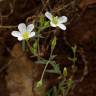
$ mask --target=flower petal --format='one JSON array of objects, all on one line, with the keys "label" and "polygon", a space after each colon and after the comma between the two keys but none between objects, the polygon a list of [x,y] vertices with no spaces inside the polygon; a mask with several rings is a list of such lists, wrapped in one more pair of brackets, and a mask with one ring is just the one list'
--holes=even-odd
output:
[{"label": "flower petal", "polygon": [[31,37],[35,36],[35,32],[31,32],[29,37]]},{"label": "flower petal", "polygon": [[29,24],[27,27],[27,32],[31,32],[34,28],[34,25],[33,24]]},{"label": "flower petal", "polygon": [[50,22],[50,25],[53,27],[57,27],[57,25],[52,22]]},{"label": "flower petal", "polygon": [[50,20],[52,20],[52,14],[51,13],[47,11],[45,14],[46,17]]},{"label": "flower petal", "polygon": [[18,38],[19,41],[23,40],[23,39],[20,35]]},{"label": "flower petal", "polygon": [[18,28],[21,33],[26,32],[26,28],[27,29],[25,24],[24,23],[20,23],[18,26]]},{"label": "flower petal", "polygon": [[17,37],[21,36],[21,33],[18,31],[12,31],[11,35],[15,37]]},{"label": "flower petal", "polygon": [[61,16],[63,17],[59,17],[58,22],[61,23],[66,23],[68,19],[66,16]]},{"label": "flower petal", "polygon": [[66,30],[66,26],[63,24],[58,24],[58,28],[59,26],[62,30]]}]

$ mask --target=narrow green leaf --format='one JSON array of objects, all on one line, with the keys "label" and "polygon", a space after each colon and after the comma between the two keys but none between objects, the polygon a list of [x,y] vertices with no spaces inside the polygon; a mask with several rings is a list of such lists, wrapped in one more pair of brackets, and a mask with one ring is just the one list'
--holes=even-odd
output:
[{"label": "narrow green leaf", "polygon": [[57,39],[56,36],[55,36],[52,41],[51,44],[51,49],[53,50],[55,48]]},{"label": "narrow green leaf", "polygon": [[40,17],[39,24],[40,22],[40,26],[41,28],[44,24],[44,16],[42,14]]},{"label": "narrow green leaf", "polygon": [[33,54],[36,55],[37,53],[37,42],[35,40],[35,42],[31,48]]},{"label": "narrow green leaf", "polygon": [[45,64],[49,61],[47,60],[41,59],[35,62],[37,64]]}]

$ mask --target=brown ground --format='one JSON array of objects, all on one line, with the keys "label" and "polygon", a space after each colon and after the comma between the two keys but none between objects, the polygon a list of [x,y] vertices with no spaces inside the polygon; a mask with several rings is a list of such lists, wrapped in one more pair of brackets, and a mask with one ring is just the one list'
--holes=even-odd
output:
[{"label": "brown ground", "polygon": [[93,42],[96,37],[96,18],[95,20],[96,15],[95,10],[96,12],[96,6],[89,6],[91,7],[87,8],[78,21],[75,22],[72,26],[72,27],[71,31],[69,31],[67,39],[68,38],[70,37],[70,42],[74,42],[84,49],[84,52],[86,56],[86,58],[88,62],[88,73],[85,77],[85,78],[82,82],[77,85],[74,92],[75,92],[75,95],[72,96],[95,96],[96,94],[96,69],[95,65],[96,67],[96,46],[94,42],[93,44]]}]

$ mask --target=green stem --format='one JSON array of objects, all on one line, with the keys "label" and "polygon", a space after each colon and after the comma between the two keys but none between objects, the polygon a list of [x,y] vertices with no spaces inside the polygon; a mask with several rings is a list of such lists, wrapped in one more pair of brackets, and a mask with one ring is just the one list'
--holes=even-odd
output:
[{"label": "green stem", "polygon": [[39,38],[40,33],[42,30],[40,27],[37,32],[38,33],[37,42],[37,50],[38,56],[37,54],[38,61],[40,58],[39,53],[40,45],[39,47],[40,36]]},{"label": "green stem", "polygon": [[70,87],[67,88],[69,89],[67,89],[65,94],[63,95],[66,96],[67,96],[70,90]]},{"label": "green stem", "polygon": [[32,52],[31,47],[27,39],[26,42],[28,46],[28,47],[32,54]]},{"label": "green stem", "polygon": [[52,54],[54,49],[52,49],[50,55],[49,59],[46,64],[43,71],[42,75],[40,80],[42,81],[46,70],[48,66],[49,62],[50,64]]},{"label": "green stem", "polygon": [[46,64],[44,69],[40,80],[42,81],[46,70],[48,65],[50,62],[50,57],[48,61]]},{"label": "green stem", "polygon": [[38,33],[37,42],[37,50],[38,56],[37,54],[38,57],[38,61],[40,57],[39,56],[39,51],[40,47],[39,44],[40,38],[39,37],[40,31],[38,29]]}]

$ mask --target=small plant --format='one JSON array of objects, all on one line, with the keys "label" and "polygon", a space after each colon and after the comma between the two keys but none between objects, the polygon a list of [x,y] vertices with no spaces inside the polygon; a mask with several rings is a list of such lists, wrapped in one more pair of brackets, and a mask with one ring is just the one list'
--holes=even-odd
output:
[{"label": "small plant", "polygon": [[[66,23],[68,18],[65,16],[57,17],[59,16],[53,16],[50,12],[46,12],[45,15],[46,16],[40,16],[38,23],[35,27],[35,29],[34,26],[36,24],[29,24],[27,27],[24,23],[20,23],[18,26],[19,31],[12,31],[12,36],[17,37],[18,40],[22,42],[22,47],[26,52],[26,47],[28,48],[30,53],[38,59],[34,62],[40,64],[44,64],[45,66],[40,79],[37,83],[35,87],[38,88],[45,85],[44,84],[45,79],[44,77],[46,72],[50,74],[56,74],[58,75],[57,78],[59,82],[57,82],[57,84],[53,86],[49,89],[48,88],[47,94],[44,95],[47,96],[67,96],[72,88],[73,88],[74,82],[73,77],[71,76],[69,76],[68,69],[67,67],[64,67],[62,71],[60,67],[60,66],[61,65],[56,62],[55,57],[58,55],[54,55],[54,51],[57,43],[58,37],[54,34],[53,36],[53,33],[49,33],[45,36],[43,36],[43,34],[50,26],[54,28],[58,31],[56,28],[57,27],[58,27],[62,30],[60,31],[64,31],[66,30],[66,26],[63,24]],[[74,71],[76,67],[75,68],[75,64],[77,60],[76,54],[77,48],[77,46],[75,46],[71,48],[73,53],[73,58],[68,57],[69,60],[72,61],[73,65],[72,66],[72,70]],[[40,55],[42,45],[44,47],[43,51],[44,50],[49,53],[47,58],[46,60],[44,56]],[[45,43],[41,43],[39,42],[43,39],[41,38],[45,39]],[[49,38],[51,35],[50,41],[49,39],[49,43],[46,38]],[[49,70],[48,65],[52,66],[51,67]],[[50,20],[45,20],[47,19],[44,17],[46,17]],[[46,43],[46,46],[43,45]],[[33,29],[35,30],[34,32]],[[48,50],[49,49],[51,50]]]},{"label": "small plant", "polygon": [[[58,78],[60,82],[59,82],[54,86],[50,89],[49,90],[47,94],[47,96],[68,96],[69,93],[73,88],[75,84],[75,81],[73,77],[74,77],[74,74],[73,74],[70,76],[69,77],[68,71],[66,67],[64,67],[63,72],[60,73]],[[74,68],[76,68],[75,63],[77,60],[76,54],[77,50],[77,46],[76,45],[73,47],[71,47],[73,54],[73,58],[68,57],[69,60],[71,60],[73,64],[72,65],[72,72],[75,72]]]}]

